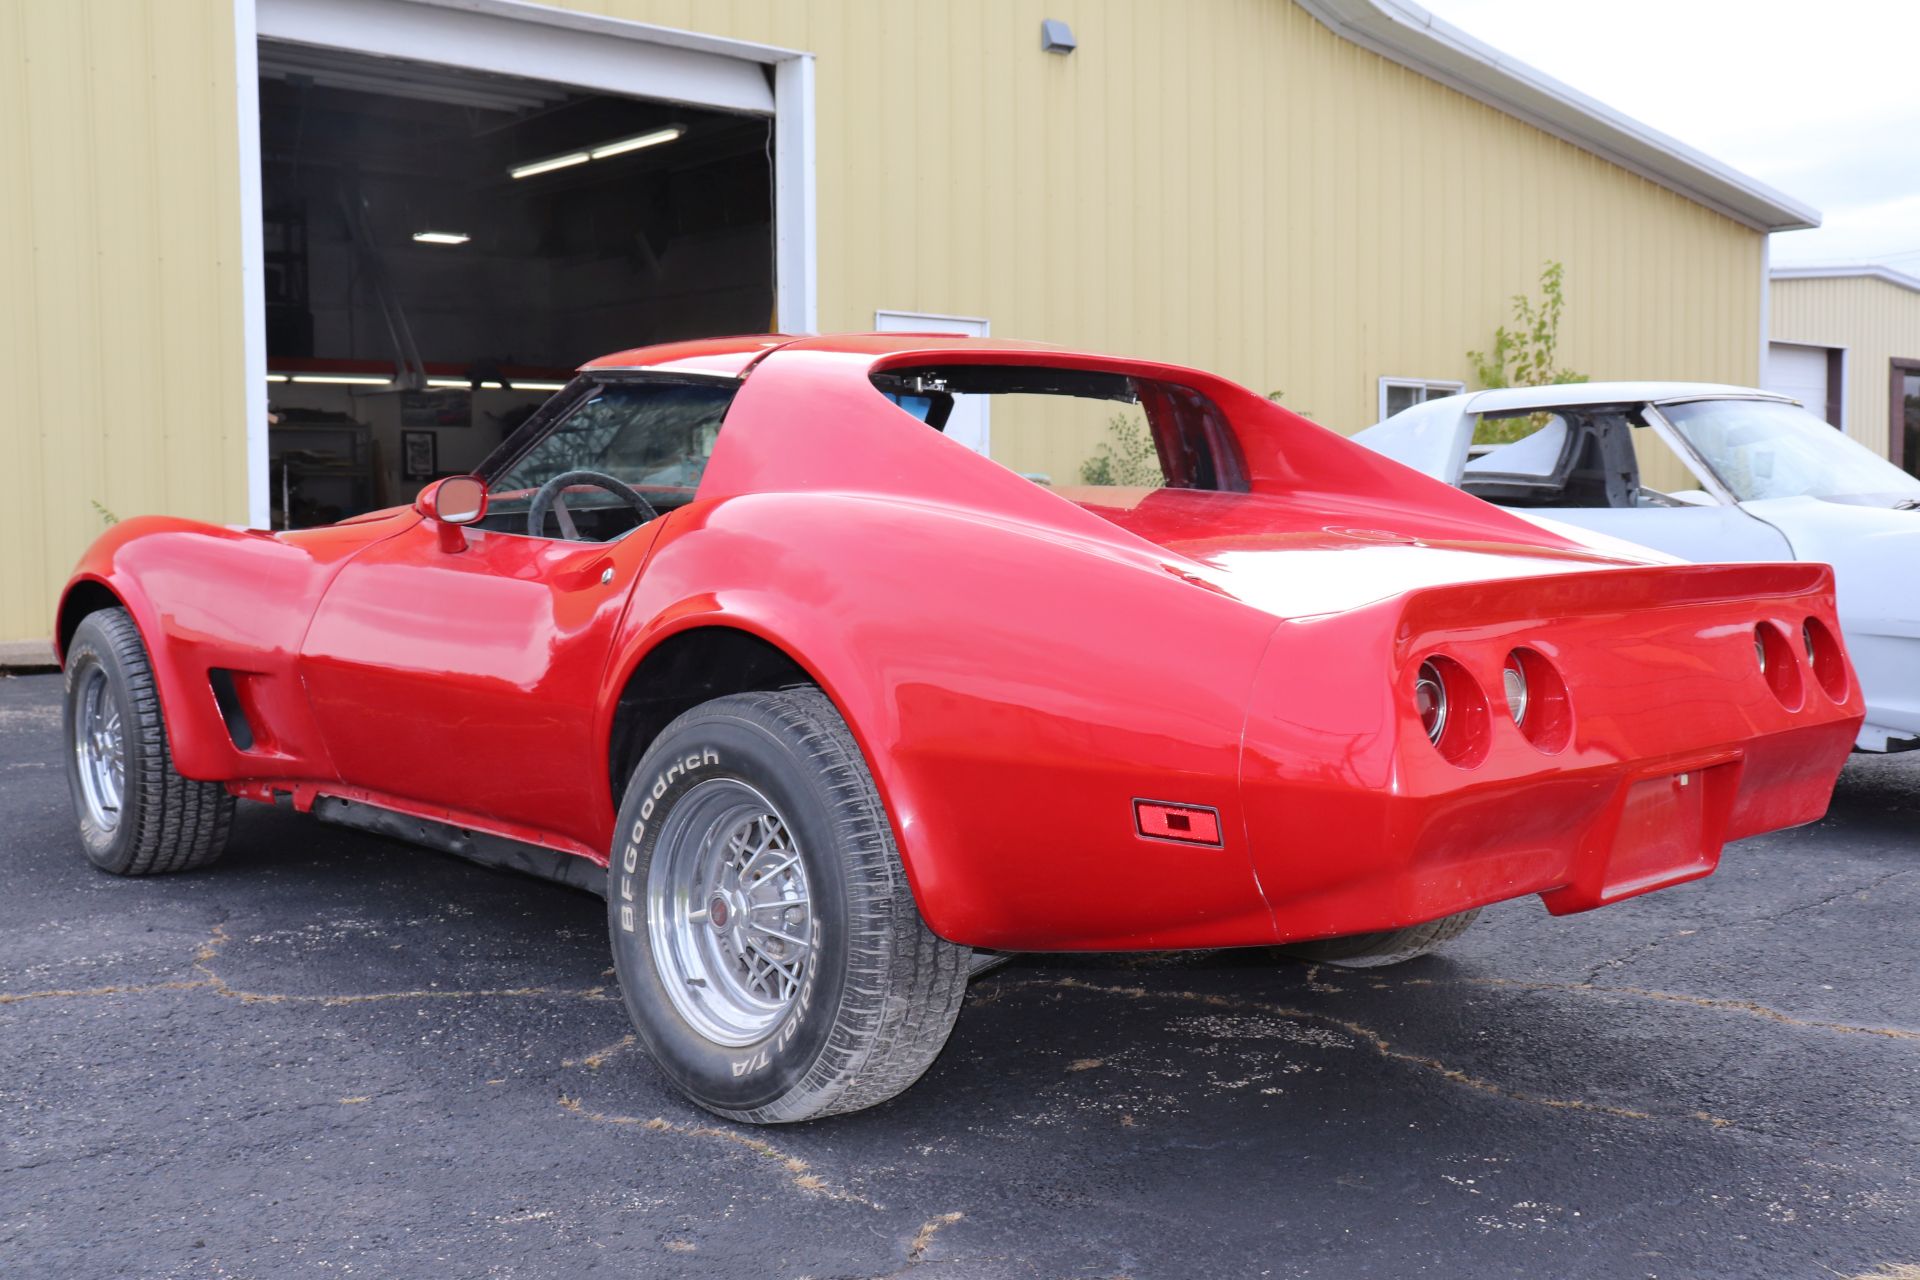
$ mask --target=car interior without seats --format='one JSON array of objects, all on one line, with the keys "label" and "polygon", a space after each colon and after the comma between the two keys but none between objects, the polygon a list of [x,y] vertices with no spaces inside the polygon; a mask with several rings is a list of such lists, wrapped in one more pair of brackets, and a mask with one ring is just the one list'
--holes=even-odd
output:
[{"label": "car interior without seats", "polygon": [[1533,419],[1544,419],[1520,438],[1472,446],[1460,486],[1474,496],[1509,507],[1538,508],[1628,508],[1646,505],[1669,505],[1671,500],[1642,486],[1632,431],[1648,429],[1631,407],[1596,407],[1482,418],[1476,434],[1509,435]]}]

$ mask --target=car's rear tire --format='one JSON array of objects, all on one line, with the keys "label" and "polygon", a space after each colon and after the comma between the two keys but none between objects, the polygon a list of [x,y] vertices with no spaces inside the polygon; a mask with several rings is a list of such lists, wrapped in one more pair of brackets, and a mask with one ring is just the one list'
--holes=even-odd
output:
[{"label": "car's rear tire", "polygon": [[1398,964],[1424,955],[1464,933],[1480,914],[1476,908],[1415,926],[1394,930],[1352,935],[1287,945],[1279,949],[1282,954],[1298,960],[1347,968],[1374,968]]},{"label": "car's rear tire", "polygon": [[68,648],[65,666],[64,725],[68,779],[85,854],[97,868],[117,875],[147,875],[189,870],[210,864],[224,852],[236,802],[222,785],[185,779],[174,770],[149,656],[135,623],[123,608],[95,611],[81,621]]},{"label": "car's rear tire", "polygon": [[949,1036],[968,984],[970,951],[934,936],[916,909],[883,807],[856,742],[830,701],[815,688],[733,694],[698,706],[671,723],[647,750],[626,787],[609,864],[609,922],[616,967],[628,1010],[649,1055],[680,1090],[699,1105],[730,1119],[759,1123],[800,1121],[873,1106],[905,1090],[930,1066]]}]

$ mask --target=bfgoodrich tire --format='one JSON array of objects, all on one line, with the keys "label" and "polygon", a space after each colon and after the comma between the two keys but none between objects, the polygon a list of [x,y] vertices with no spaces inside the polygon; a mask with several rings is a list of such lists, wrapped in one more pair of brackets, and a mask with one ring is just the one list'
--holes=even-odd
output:
[{"label": "bfgoodrich tire", "polygon": [[816,689],[797,688],[726,696],[695,708],[669,725],[638,764],[625,793],[610,859],[608,897],[612,948],[624,998],[642,1042],[659,1068],[694,1102],[724,1117],[758,1124],[799,1121],[870,1107],[905,1090],[929,1067],[947,1039],[967,988],[970,951],[932,935],[916,910],[885,814],[856,742],[829,700]]},{"label": "bfgoodrich tire", "polygon": [[1279,949],[1282,954],[1294,959],[1349,968],[1383,967],[1404,962],[1425,954],[1461,935],[1478,918],[1477,908],[1419,925],[1396,930],[1345,936],[1291,945]]},{"label": "bfgoodrich tire", "polygon": [[123,608],[93,612],[81,621],[68,648],[65,670],[64,724],[68,778],[85,855],[97,868],[118,875],[148,875],[188,870],[211,864],[225,851],[235,800],[221,785],[185,779],[174,770],[149,656],[136,626]]}]

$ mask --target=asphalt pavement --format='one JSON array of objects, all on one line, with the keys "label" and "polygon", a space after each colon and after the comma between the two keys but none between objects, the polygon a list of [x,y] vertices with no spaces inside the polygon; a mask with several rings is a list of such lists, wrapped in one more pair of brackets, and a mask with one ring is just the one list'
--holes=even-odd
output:
[{"label": "asphalt pavement", "polygon": [[1920,962],[1920,755],[1854,758],[1823,823],[1733,845],[1712,879],[1556,921],[1534,899],[1499,906],[1442,955],[1374,974],[1274,963],[1249,954],[1024,958],[976,981],[949,1047],[919,1085],[882,1108],[807,1125],[758,1129],[721,1122],[679,1100],[635,1049],[611,980],[601,903],[586,894],[247,805],[226,858],[204,873],[125,881],[90,870],[76,844],[59,749],[58,677],[0,678],[0,1273],[8,1276],[305,1277],[1136,1277],[1847,1277],[1920,1260]]}]

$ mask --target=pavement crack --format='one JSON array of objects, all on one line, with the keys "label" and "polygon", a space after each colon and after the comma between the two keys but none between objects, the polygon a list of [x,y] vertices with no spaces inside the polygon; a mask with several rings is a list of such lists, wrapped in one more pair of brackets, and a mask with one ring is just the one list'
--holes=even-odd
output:
[{"label": "pavement crack", "polygon": [[[1855,1024],[1822,1019],[1799,1017],[1757,1002],[1670,992],[1649,988],[1598,984],[1588,981],[1573,983],[1490,978],[1462,979],[1459,985],[1498,987],[1521,990],[1554,990],[1585,994],[1621,996],[1677,1005],[1732,1013],[1794,1027],[1907,1041],[1920,1041],[1920,1031],[1896,1027]],[[1434,985],[1452,985],[1426,980],[1416,980]]]},{"label": "pavement crack", "polygon": [[1897,877],[1913,873],[1911,868],[1897,868],[1860,885],[1840,889],[1814,900],[1784,906],[1778,910],[1731,920],[1706,922],[1672,936],[1657,938],[1624,955],[1609,957],[1592,966],[1581,981],[1588,984],[1596,983],[1603,973],[1638,963],[1650,953],[1678,937],[1690,936],[1712,930],[1738,928],[1777,923],[1788,916],[1822,909],[1846,898],[1869,894]]},{"label": "pavement crack", "polygon": [[934,1216],[922,1224],[910,1243],[907,1252],[907,1262],[918,1263],[923,1261],[935,1238],[942,1229],[965,1218],[964,1212],[954,1211]]},{"label": "pavement crack", "polygon": [[215,924],[208,938],[195,947],[192,966],[200,978],[145,984],[124,984],[85,988],[52,989],[0,994],[0,1006],[42,1000],[136,996],[201,990],[246,1004],[311,1004],[329,1007],[397,1001],[492,998],[551,998],[602,1001],[611,999],[609,988],[603,985],[575,988],[538,985],[534,986],[469,989],[421,989],[387,992],[353,993],[283,993],[254,991],[235,987],[212,968],[231,938],[224,924]]},{"label": "pavement crack", "polygon": [[1322,966],[1318,964],[1308,964],[1304,976],[1304,983],[1308,990],[1316,993],[1329,994],[1339,994],[1342,989],[1319,980],[1319,976]]},{"label": "pavement crack", "polygon": [[1576,1111],[1638,1121],[1680,1118],[1698,1121],[1716,1128],[1736,1128],[1735,1122],[1701,1111],[1663,1117],[1643,1110],[1575,1098],[1551,1097],[1508,1087],[1455,1067],[1433,1057],[1396,1048],[1387,1038],[1366,1025],[1326,1013],[1277,1005],[1250,998],[1182,990],[1162,990],[1095,983],[1075,978],[1055,978],[1003,984],[1003,987],[1050,987],[1092,991],[1138,999],[1165,999],[1191,1001],[1218,1008],[1234,1008],[1327,1025],[1346,1031],[1381,1057],[1421,1069],[1458,1086],[1516,1102],[1555,1110]]},{"label": "pavement crack", "polygon": [[597,1124],[635,1127],[647,1132],[671,1133],[679,1136],[725,1142],[772,1162],[784,1173],[786,1184],[803,1193],[878,1210],[881,1206],[863,1196],[833,1187],[822,1178],[812,1173],[808,1161],[780,1150],[767,1141],[733,1130],[711,1125],[693,1125],[670,1121],[662,1117],[645,1118],[586,1110],[581,1100],[562,1095],[557,1104],[567,1113]]},{"label": "pavement crack", "polygon": [[1741,920],[1728,922],[1720,927],[1735,927],[1760,923],[1776,923],[1788,916],[1808,911],[1818,910],[1846,898],[1869,894],[1897,877],[1911,873],[1912,868],[1898,868],[1875,878],[1864,885],[1841,889],[1814,901],[1787,906],[1776,912],[1761,914]]},{"label": "pavement crack", "polygon": [[433,988],[388,992],[356,993],[276,993],[251,991],[233,987],[211,967],[231,938],[223,924],[216,924],[209,937],[196,951],[194,966],[204,977],[203,985],[217,995],[245,1003],[284,1004],[316,1004],[329,1007],[396,1001],[446,999],[547,997],[603,1000],[608,998],[606,987],[564,988],[541,986],[470,989],[443,989]]},{"label": "pavement crack", "polygon": [[597,1072],[610,1059],[634,1047],[637,1043],[637,1037],[630,1033],[613,1043],[576,1058],[562,1059],[562,1066],[567,1068],[584,1067]]},{"label": "pavement crack", "polygon": [[211,983],[203,979],[147,984],[108,985],[90,988],[52,989],[13,993],[0,993],[0,1005],[5,1005],[46,999],[76,999],[118,996],[134,996],[211,988]]}]

